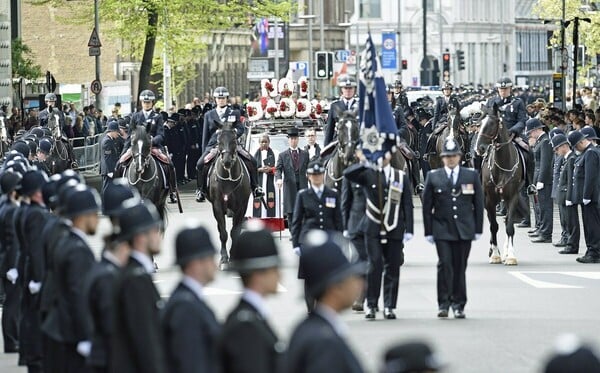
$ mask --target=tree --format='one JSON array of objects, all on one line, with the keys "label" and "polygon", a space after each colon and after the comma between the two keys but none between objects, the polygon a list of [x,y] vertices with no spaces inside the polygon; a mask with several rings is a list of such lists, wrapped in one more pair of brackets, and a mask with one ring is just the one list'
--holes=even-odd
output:
[{"label": "tree", "polygon": [[34,80],[40,78],[42,75],[41,66],[34,63],[31,57],[32,53],[31,49],[25,44],[24,44],[20,38],[12,40],[11,48],[11,52],[12,74],[13,78],[24,78],[30,80]]},{"label": "tree", "polygon": [[[98,0],[101,28],[108,37],[123,40],[125,49],[121,51],[121,55],[129,55],[141,61],[139,91],[148,87],[152,73],[159,71],[161,53],[156,53],[156,49],[168,51],[173,67],[183,72],[181,76],[189,77],[199,54],[205,49],[207,40],[206,36],[215,31],[249,28],[252,17],[267,17],[271,16],[286,19],[292,6],[292,1],[268,0]],[[58,8],[67,7],[71,10],[77,10],[77,17],[64,18],[65,22],[89,23],[93,18],[93,7],[89,2],[81,1],[77,2],[65,0],[31,0],[31,4],[48,4]]]}]

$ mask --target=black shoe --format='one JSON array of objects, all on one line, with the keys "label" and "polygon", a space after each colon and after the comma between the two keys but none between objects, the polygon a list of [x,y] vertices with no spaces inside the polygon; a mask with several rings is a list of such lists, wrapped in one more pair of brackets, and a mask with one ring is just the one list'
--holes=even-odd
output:
[{"label": "black shoe", "polygon": [[586,263],[584,264],[595,263],[600,263],[600,258],[593,256],[587,255],[583,255],[585,256],[579,257],[575,260],[580,263]]},{"label": "black shoe", "polygon": [[383,312],[385,320],[386,319],[396,319],[396,316],[394,312],[393,313],[393,309],[389,308],[385,307],[387,308],[384,308],[384,312]]},{"label": "black shoe", "polygon": [[437,317],[440,318],[447,318],[448,316],[448,309],[440,309],[439,311],[438,309]]},{"label": "black shoe", "polygon": [[200,190],[196,190],[196,194],[195,192],[196,198],[196,202],[204,202],[205,200],[204,194]]},{"label": "black shoe", "polygon": [[568,247],[568,246],[558,251],[559,254],[578,254],[579,250],[572,247]]},{"label": "black shoe", "polygon": [[453,308],[454,318],[459,319],[464,319],[466,316],[463,310],[459,309],[456,310],[454,309]]},{"label": "black shoe", "polygon": [[255,198],[259,198],[264,196],[264,192],[262,188],[262,187],[259,186],[255,188],[253,193]]},{"label": "black shoe", "polygon": [[540,233],[536,231],[536,232],[528,234],[529,237],[533,239],[534,238],[540,237]]},{"label": "black shoe", "polygon": [[365,318],[369,320],[374,320],[376,317],[376,310],[377,309],[368,307],[365,316]]},{"label": "black shoe", "polygon": [[527,231],[528,234],[536,233],[538,231],[537,227],[536,227],[532,229]]},{"label": "black shoe", "polygon": [[532,243],[552,243],[552,239],[548,237],[538,236],[534,237],[531,240]]},{"label": "black shoe", "polygon": [[175,193],[173,192],[169,194],[169,203],[172,204],[177,203],[177,198]]},{"label": "black shoe", "polygon": [[527,195],[535,195],[537,194],[537,190],[535,185],[532,184],[527,187]]},{"label": "black shoe", "polygon": [[561,240],[555,243],[553,243],[553,246],[558,247],[566,247],[567,245],[567,244],[566,240]]},{"label": "black shoe", "polygon": [[531,226],[530,222],[527,222],[523,221],[517,224],[516,225],[517,228],[530,228]]},{"label": "black shoe", "polygon": [[359,312],[363,312],[364,310],[364,303],[358,300],[354,302],[352,306],[352,311]]}]

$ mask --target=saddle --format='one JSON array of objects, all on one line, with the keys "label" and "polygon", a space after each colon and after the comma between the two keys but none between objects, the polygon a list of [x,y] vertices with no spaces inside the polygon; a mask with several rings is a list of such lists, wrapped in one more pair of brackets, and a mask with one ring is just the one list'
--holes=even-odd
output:
[{"label": "saddle", "polygon": [[432,136],[439,135],[446,127],[447,129],[447,122],[442,122],[444,123],[438,123],[437,127],[435,128],[431,134]]},{"label": "saddle", "polygon": [[[166,165],[170,165],[170,161],[169,157],[158,148],[151,148],[151,153],[150,153],[153,157],[154,158],[161,163]],[[123,164],[127,164],[130,159],[131,159],[132,155],[131,148],[124,153],[123,153],[119,159],[119,163]]]},{"label": "saddle", "polygon": [[404,157],[408,160],[411,160],[416,157],[414,156],[416,155],[414,151],[408,147],[408,146],[405,142],[401,142],[398,144],[398,148]]},{"label": "saddle", "polygon": [[516,136],[513,140],[517,146],[518,147],[519,147],[526,152],[529,152],[530,148],[528,144],[520,137]]}]

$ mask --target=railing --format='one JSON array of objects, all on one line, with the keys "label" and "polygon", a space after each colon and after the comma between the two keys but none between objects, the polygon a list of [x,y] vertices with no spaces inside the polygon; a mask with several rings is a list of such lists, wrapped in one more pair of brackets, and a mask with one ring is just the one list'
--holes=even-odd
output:
[{"label": "railing", "polygon": [[78,170],[81,172],[90,172],[99,173],[99,167],[101,156],[101,140],[105,133],[101,133],[93,136],[94,137],[82,137],[69,139],[69,141],[73,146],[73,150],[74,156],[79,166]]}]

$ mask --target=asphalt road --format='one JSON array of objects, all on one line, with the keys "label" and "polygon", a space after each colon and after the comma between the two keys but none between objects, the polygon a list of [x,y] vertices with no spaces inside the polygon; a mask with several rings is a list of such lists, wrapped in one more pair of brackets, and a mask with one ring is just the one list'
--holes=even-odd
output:
[{"label": "asphalt road", "polygon": [[[600,325],[598,321],[600,285],[600,265],[575,263],[575,255],[559,255],[551,244],[532,244],[527,237],[525,229],[518,229],[515,241],[519,266],[488,265],[487,260],[489,234],[486,227],[483,238],[473,243],[467,275],[468,301],[465,320],[437,320],[436,287],[436,255],[434,247],[424,239],[420,204],[415,199],[415,238],[405,247],[405,262],[401,273],[397,320],[383,320],[380,313],[376,321],[366,321],[363,314],[347,312],[342,317],[349,327],[350,343],[368,372],[376,372],[386,349],[395,343],[417,339],[429,342],[447,365],[446,372],[539,372],[552,349],[555,338],[563,333],[575,333],[600,348]],[[200,220],[210,231],[216,244],[217,232],[209,203],[195,203],[190,187],[183,187],[182,198],[185,214],[178,214],[175,205],[169,205],[169,218],[161,255],[157,257],[159,271],[155,277],[157,286],[164,297],[168,297],[180,277],[178,269],[174,267],[174,238],[178,230],[191,219]],[[297,257],[293,254],[288,232],[284,231],[279,244],[284,263],[279,294],[268,301],[272,316],[272,323],[282,339],[287,341],[294,327],[305,314],[301,283],[296,279]],[[207,298],[219,317],[223,319],[236,302],[240,292],[239,279],[233,274],[224,272],[207,288]],[[16,366],[17,355],[0,354],[0,371],[4,373],[26,372]],[[99,230],[92,240],[95,252],[99,253],[101,248],[100,238],[109,229],[107,220],[103,218]],[[555,211],[555,240],[560,232],[557,211]],[[505,240],[501,234],[500,245]]]}]

